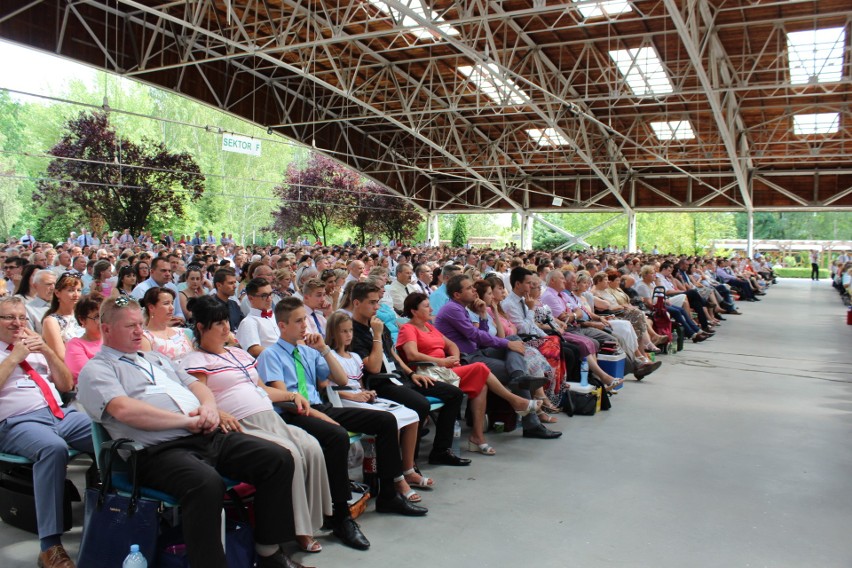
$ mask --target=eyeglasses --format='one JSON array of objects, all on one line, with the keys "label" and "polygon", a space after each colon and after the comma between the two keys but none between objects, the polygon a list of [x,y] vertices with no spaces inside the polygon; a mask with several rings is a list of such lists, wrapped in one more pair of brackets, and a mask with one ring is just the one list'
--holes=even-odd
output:
[{"label": "eyeglasses", "polygon": [[324,280],[329,278],[335,275],[335,271],[332,269],[325,269],[321,274],[321,279]]},{"label": "eyeglasses", "polygon": [[84,319],[96,322],[99,322],[100,320],[99,316],[86,316]]},{"label": "eyeglasses", "polygon": [[27,323],[28,319],[26,315],[23,316],[7,315],[0,316],[0,320],[11,323],[17,320],[22,323]]},{"label": "eyeglasses", "polygon": [[257,298],[263,299],[264,300],[268,299],[274,295],[271,293],[267,293],[265,294],[253,294],[250,296]]},{"label": "eyeglasses", "polygon": [[66,271],[61,274],[60,278],[74,278],[81,279],[82,277],[82,273],[78,271],[70,270],[72,271]]},{"label": "eyeglasses", "polygon": [[132,299],[128,296],[119,296],[115,301],[115,306],[118,308],[123,308],[129,305]]}]

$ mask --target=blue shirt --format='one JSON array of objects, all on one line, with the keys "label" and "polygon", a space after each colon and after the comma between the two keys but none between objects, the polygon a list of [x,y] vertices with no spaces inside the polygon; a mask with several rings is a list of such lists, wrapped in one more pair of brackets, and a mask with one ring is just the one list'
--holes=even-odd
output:
[{"label": "blue shirt", "polygon": [[322,403],[318,389],[318,383],[326,381],[330,374],[330,370],[325,360],[318,351],[306,346],[295,346],[281,339],[263,351],[258,358],[258,372],[268,386],[271,382],[282,381],[289,392],[299,393],[298,383],[293,355],[293,350],[298,348],[304,369],[309,402],[313,405]]},{"label": "blue shirt", "polygon": [[428,297],[431,308],[434,314],[437,314],[438,312],[449,300],[446,290],[446,284],[442,284]]}]

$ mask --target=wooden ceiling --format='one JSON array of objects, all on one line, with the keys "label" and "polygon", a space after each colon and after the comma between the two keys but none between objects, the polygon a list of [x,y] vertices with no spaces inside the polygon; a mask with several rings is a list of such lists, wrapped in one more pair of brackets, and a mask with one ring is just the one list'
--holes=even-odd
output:
[{"label": "wooden ceiling", "polygon": [[[578,3],[547,0],[429,1],[433,16],[424,16],[418,0],[389,0],[382,5],[363,1],[202,0],[163,2],[139,0],[5,0],[0,7],[0,37],[177,92],[310,145],[383,184],[427,211],[587,211],[852,209],[852,141],[849,0],[800,1],[694,0],[633,1],[627,14],[585,19]],[[840,81],[791,86],[786,33],[842,26],[847,30]],[[653,46],[673,86],[671,93],[645,97],[633,95],[608,52]],[[827,135],[793,135],[793,115],[834,111],[840,114],[840,131]],[[696,137],[680,141],[659,141],[649,122],[689,120]],[[464,66],[490,69],[504,96],[496,102],[459,70]],[[527,131],[533,128],[558,133],[565,145],[540,147]]]}]

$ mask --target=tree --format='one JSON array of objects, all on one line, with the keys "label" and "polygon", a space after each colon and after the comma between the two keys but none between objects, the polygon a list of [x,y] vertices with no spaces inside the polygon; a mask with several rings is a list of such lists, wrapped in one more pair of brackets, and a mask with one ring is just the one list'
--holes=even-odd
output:
[{"label": "tree", "polygon": [[398,243],[410,241],[415,235],[419,225],[423,218],[421,214],[411,203],[400,197],[395,196],[373,182],[368,182],[365,186],[365,191],[370,208],[369,213],[376,232],[385,236],[388,241],[393,240]]},{"label": "tree", "polygon": [[144,139],[139,144],[118,136],[105,112],[82,113],[66,124],[66,131],[59,142],[49,152],[54,158],[48,165],[44,180],[40,181],[33,199],[58,213],[76,207],[85,216],[89,226],[96,229],[106,226],[113,229],[129,228],[134,233],[148,227],[149,219],[157,218],[163,224],[185,215],[185,204],[200,198],[205,188],[205,178],[190,153],[170,153],[163,144]]},{"label": "tree", "polygon": [[292,162],[288,168],[284,185],[278,186],[273,191],[283,202],[278,211],[273,213],[274,221],[274,230],[282,234],[307,233],[326,244],[328,229],[335,224],[343,224],[348,222],[352,213],[351,208],[355,206],[358,191],[361,185],[361,180],[357,174],[325,156],[314,154],[304,168],[300,169]]},{"label": "tree", "polygon": [[465,215],[458,215],[455,221],[451,238],[451,246],[456,247],[464,247],[467,243],[467,224]]}]

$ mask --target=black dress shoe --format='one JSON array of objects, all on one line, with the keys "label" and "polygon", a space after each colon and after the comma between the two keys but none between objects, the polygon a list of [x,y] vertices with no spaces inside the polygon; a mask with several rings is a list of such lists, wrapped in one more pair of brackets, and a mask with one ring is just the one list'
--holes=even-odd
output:
[{"label": "black dress shoe", "polygon": [[725,321],[728,319],[721,316],[723,315],[718,314],[716,314],[715,317],[718,321]]},{"label": "black dress shoe", "polygon": [[308,568],[301,564],[290,558],[280,550],[273,555],[266,557],[258,557],[256,565],[257,568]]},{"label": "black dress shoe", "polygon": [[550,439],[554,439],[559,438],[562,434],[562,432],[549,430],[541,425],[536,426],[538,427],[523,430],[523,437],[527,438]]},{"label": "black dress shoe", "polygon": [[470,459],[462,458],[454,454],[450,448],[437,453],[433,453],[429,455],[428,462],[429,464],[438,465],[461,466],[466,466],[470,465],[471,461]]},{"label": "black dress shoe", "polygon": [[360,529],[359,525],[349,516],[335,525],[333,529],[333,534],[344,544],[349,547],[359,550],[366,550],[370,547],[370,543]]},{"label": "black dress shoe", "polygon": [[712,327],[708,326],[705,326],[701,328],[705,334],[711,336],[715,335],[715,332]]},{"label": "black dress shoe", "polygon": [[661,360],[656,362],[644,363],[634,370],[634,377],[637,381],[641,381],[643,378],[657,370],[662,364]]},{"label": "black dress shoe", "polygon": [[376,502],[376,511],[380,513],[393,513],[408,516],[423,516],[427,514],[428,509],[424,507],[416,505],[410,502],[401,495],[396,493],[393,499],[386,499],[378,498]]}]

